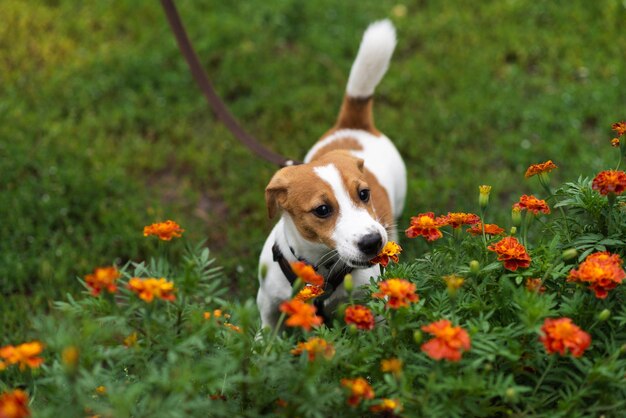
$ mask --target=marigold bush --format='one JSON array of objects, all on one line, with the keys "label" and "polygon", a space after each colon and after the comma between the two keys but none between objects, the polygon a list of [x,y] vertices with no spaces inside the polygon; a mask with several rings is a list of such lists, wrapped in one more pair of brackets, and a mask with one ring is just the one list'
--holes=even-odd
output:
[{"label": "marigold bush", "polygon": [[[604,183],[583,177],[560,186],[550,185],[550,164],[534,168],[527,181],[534,194],[521,201],[527,209],[524,217],[514,210],[511,219],[496,226],[489,217],[490,194],[497,191],[481,185],[473,214],[453,208],[446,216],[437,216],[426,207],[409,222],[407,236],[429,242],[429,251],[412,260],[403,259],[395,247],[381,253],[379,271],[363,289],[352,289],[347,278],[348,298],[324,324],[314,305],[319,290],[312,285],[294,289],[277,314],[282,327],[275,330],[261,329],[255,302],[225,300],[228,283],[203,244],[192,246],[183,238],[159,243],[159,255],[144,261],[112,266],[108,273],[97,269],[75,284],[84,288],[83,296],[56,302],[50,315],[35,318],[30,341],[14,341],[11,335],[2,335],[0,351],[0,411],[18,416],[136,416],[275,416],[328,417],[396,416],[437,417],[498,416],[622,416],[626,397],[626,291],[622,261],[626,250],[626,198]],[[302,281],[321,282],[313,270],[299,265]],[[471,225],[467,234],[459,226]],[[614,129],[623,136],[621,124]]]}]

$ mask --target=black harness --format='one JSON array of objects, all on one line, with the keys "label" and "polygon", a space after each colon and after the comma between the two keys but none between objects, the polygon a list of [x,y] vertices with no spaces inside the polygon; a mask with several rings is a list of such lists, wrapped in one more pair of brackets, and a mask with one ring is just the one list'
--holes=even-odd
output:
[{"label": "black harness", "polygon": [[[324,302],[332,295],[339,285],[341,285],[346,275],[352,272],[353,268],[345,265],[343,267],[326,278],[323,287],[324,293],[314,298],[313,303],[317,310],[318,315],[322,317],[324,322],[327,326],[330,322],[330,316],[324,311]],[[298,277],[293,271],[289,262],[282,253],[277,243],[272,246],[273,260],[278,263],[279,266],[292,287],[297,279]],[[312,266],[317,271],[318,266]],[[301,259],[296,256],[301,261],[306,261]]]}]

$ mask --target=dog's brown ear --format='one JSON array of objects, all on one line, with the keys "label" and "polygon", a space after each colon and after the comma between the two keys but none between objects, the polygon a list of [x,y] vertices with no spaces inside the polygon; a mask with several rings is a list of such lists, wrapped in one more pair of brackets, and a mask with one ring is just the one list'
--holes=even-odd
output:
[{"label": "dog's brown ear", "polygon": [[286,201],[289,182],[289,176],[288,172],[291,167],[285,167],[274,174],[265,190],[265,196],[269,219],[273,219],[275,217],[279,210],[283,208]]}]

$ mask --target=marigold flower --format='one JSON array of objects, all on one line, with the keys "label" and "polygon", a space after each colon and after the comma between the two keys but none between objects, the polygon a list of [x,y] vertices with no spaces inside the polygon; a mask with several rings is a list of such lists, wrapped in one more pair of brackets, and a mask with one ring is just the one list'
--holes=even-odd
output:
[{"label": "marigold flower", "polygon": [[506,237],[498,242],[489,246],[488,249],[494,252],[498,255],[498,260],[503,262],[505,268],[512,271],[516,271],[519,268],[526,268],[530,266],[531,259],[527,252],[525,247],[514,237]]},{"label": "marigold flower", "polygon": [[612,130],[616,132],[618,136],[619,137],[626,133],[626,122],[622,121],[620,122],[619,122],[612,124]]},{"label": "marigold flower", "polygon": [[614,147],[619,147],[620,145],[620,139],[618,138],[612,138],[611,141],[611,146]]},{"label": "marigold flower", "polygon": [[389,261],[399,262],[399,255],[402,251],[402,248],[396,243],[392,241],[388,241],[384,247],[378,255],[369,262],[372,264],[379,264],[383,266],[383,267],[387,267]]},{"label": "marigold flower", "polygon": [[113,266],[110,267],[103,267],[95,268],[93,274],[87,274],[84,278],[86,283],[90,289],[93,296],[98,296],[104,288],[110,293],[115,293],[117,290],[116,282],[121,276],[118,270]]},{"label": "marigold flower", "polygon": [[469,350],[471,346],[470,338],[467,332],[459,326],[453,327],[449,320],[443,319],[421,327],[422,330],[435,336],[435,337],[422,345],[420,349],[430,357],[436,360],[444,359],[455,362],[460,360],[463,351]]},{"label": "marigold flower", "polygon": [[390,308],[397,309],[401,307],[407,307],[411,303],[418,302],[419,298],[415,291],[416,288],[414,284],[406,280],[397,278],[392,278],[379,283],[379,292],[372,294],[372,297],[379,298],[383,298],[388,297],[386,306]]},{"label": "marigold flower", "polygon": [[144,227],[143,235],[146,237],[152,235],[157,236],[160,240],[169,241],[173,238],[180,238],[184,230],[175,222],[171,220],[168,220],[164,222],[154,223],[148,226]]},{"label": "marigold flower", "polygon": [[306,283],[318,286],[324,286],[324,278],[315,271],[314,267],[302,261],[292,262],[291,265],[292,271],[300,278]]},{"label": "marigold flower", "polygon": [[[504,233],[504,229],[495,224],[485,224],[485,234],[494,236],[495,235],[500,235]],[[482,235],[482,223],[479,222],[471,227],[472,228],[467,229],[467,232],[475,236]]]},{"label": "marigold flower", "polygon": [[312,285],[306,285],[295,295],[294,299],[300,300],[305,302],[309,300],[317,297],[323,294],[324,290],[320,286]]},{"label": "marigold flower", "polygon": [[300,355],[305,351],[307,352],[309,361],[313,361],[320,356],[328,360],[332,359],[335,354],[335,350],[334,346],[322,338],[317,337],[313,337],[305,342],[299,342],[295,348],[290,352],[294,355]]},{"label": "marigold flower", "polygon": [[519,202],[515,204],[521,209],[526,209],[536,215],[540,212],[542,212],[545,214],[550,214],[550,209],[545,200],[539,199],[532,195],[528,196],[529,195],[522,195]]},{"label": "marigold flower", "polygon": [[95,390],[98,395],[102,395],[106,394],[106,390],[107,391],[105,386],[102,385],[97,387],[96,388]]},{"label": "marigold flower", "polygon": [[619,170],[606,170],[599,173],[592,181],[592,189],[599,191],[600,194],[605,195],[612,193],[620,196],[626,189],[626,172]]},{"label": "marigold flower", "polygon": [[490,193],[492,188],[491,186],[487,185],[483,185],[479,186],[479,205],[482,209],[486,208],[489,202]]},{"label": "marigold flower", "polygon": [[385,373],[392,373],[395,377],[399,376],[402,372],[403,366],[403,361],[397,358],[391,358],[389,359],[385,359],[381,360],[381,371]]},{"label": "marigold flower", "polygon": [[28,407],[28,395],[21,390],[17,389],[10,392],[5,392],[0,395],[0,418],[26,418],[32,416]]},{"label": "marigold flower", "polygon": [[454,275],[448,275],[443,277],[443,279],[446,284],[449,293],[454,293],[462,286],[464,282],[464,278]]},{"label": "marigold flower", "polygon": [[309,332],[312,327],[316,327],[322,324],[323,320],[322,318],[316,315],[316,307],[299,300],[292,299],[292,300],[284,302],[280,305],[280,311],[286,313],[289,317],[285,323],[287,326],[294,327],[301,327]]},{"label": "marigold flower", "polygon": [[551,161],[553,160],[548,160],[547,162],[536,164],[531,165],[527,170],[525,174],[525,178],[528,178],[538,174],[547,173],[551,172],[554,169],[559,168]]},{"label": "marigold flower", "polygon": [[556,319],[546,318],[541,329],[542,333],[540,340],[544,345],[547,352],[551,354],[558,353],[564,356],[567,349],[575,357],[580,357],[591,343],[591,338],[589,334],[581,330],[578,326],[574,324],[570,318],[564,317]]},{"label": "marigold flower", "polygon": [[626,277],[626,273],[622,267],[623,262],[619,255],[606,252],[597,252],[588,256],[583,263],[580,264],[578,269],[571,270],[568,277],[568,281],[577,281],[589,283],[597,298],[603,299],[608,296],[608,291],[616,287]]},{"label": "marigold flower", "polygon": [[411,218],[409,227],[405,232],[406,236],[410,238],[421,236],[425,237],[429,241],[433,241],[443,237],[443,233],[438,229],[447,225],[447,220],[442,217],[435,218],[434,213],[432,212],[427,212]]},{"label": "marigold flower", "polygon": [[544,293],[546,289],[546,287],[542,285],[543,282],[541,278],[527,278],[525,282],[525,287],[528,291],[538,293]]},{"label": "marigold flower", "polygon": [[242,331],[240,327],[232,324],[228,322],[225,322],[223,326],[233,331],[238,333],[242,333]]},{"label": "marigold flower", "polygon": [[395,414],[403,410],[401,403],[395,399],[383,398],[379,403],[370,407],[370,411],[375,413],[379,413],[385,417],[391,418],[399,416]]},{"label": "marigold flower", "polygon": [[352,406],[358,405],[362,400],[367,399],[373,399],[375,395],[373,390],[371,386],[367,381],[367,380],[361,377],[358,377],[353,379],[346,379],[348,378],[341,379],[341,385],[347,388],[350,392],[350,396],[348,399],[348,404]]},{"label": "marigold flower", "polygon": [[42,343],[38,341],[33,341],[17,345],[19,346],[8,345],[0,348],[0,359],[4,360],[0,362],[0,369],[3,369],[10,365],[17,364],[22,372],[26,367],[33,368],[37,368],[44,362],[43,358],[39,357],[44,347]]},{"label": "marigold flower", "polygon": [[373,314],[371,310],[365,306],[359,305],[353,305],[346,308],[345,313],[345,322],[349,325],[354,324],[358,329],[367,330],[373,330],[375,323],[375,319]]},{"label": "marigold flower", "polygon": [[128,288],[139,296],[143,300],[148,303],[151,303],[155,297],[167,301],[174,301],[176,296],[172,293],[175,291],[173,282],[168,281],[164,278],[145,278],[145,279],[134,277],[128,281]]},{"label": "marigold flower", "polygon": [[138,337],[138,336],[137,332],[133,332],[125,338],[123,339],[124,346],[128,348],[137,345]]},{"label": "marigold flower", "polygon": [[480,217],[477,215],[469,213],[457,212],[448,212],[448,214],[442,218],[446,219],[447,223],[454,228],[458,228],[463,225],[474,225],[480,222]]}]

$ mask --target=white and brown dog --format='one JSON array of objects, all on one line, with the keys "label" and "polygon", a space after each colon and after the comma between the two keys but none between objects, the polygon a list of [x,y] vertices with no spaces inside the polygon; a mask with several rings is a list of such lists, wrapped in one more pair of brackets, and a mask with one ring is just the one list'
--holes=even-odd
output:
[{"label": "white and brown dog", "polygon": [[266,189],[265,194],[269,217],[273,218],[282,210],[282,216],[266,240],[260,258],[259,274],[260,286],[257,299],[263,326],[274,327],[280,315],[279,305],[291,297],[294,276],[289,267],[289,263],[301,260],[313,265],[326,280],[325,297],[322,303],[315,303],[319,311],[331,312],[346,295],[342,281],[345,274],[351,272],[355,289],[366,284],[379,271],[368,262],[378,254],[389,239],[396,240],[395,221],[402,212],[406,193],[406,170],[403,160],[392,142],[375,128],[372,115],[373,93],[386,71],[396,43],[395,29],[388,19],[370,24],[365,32],[355,61],[351,70],[343,103],[335,126],[320,139],[307,154],[303,164],[283,168],[274,175]]}]

